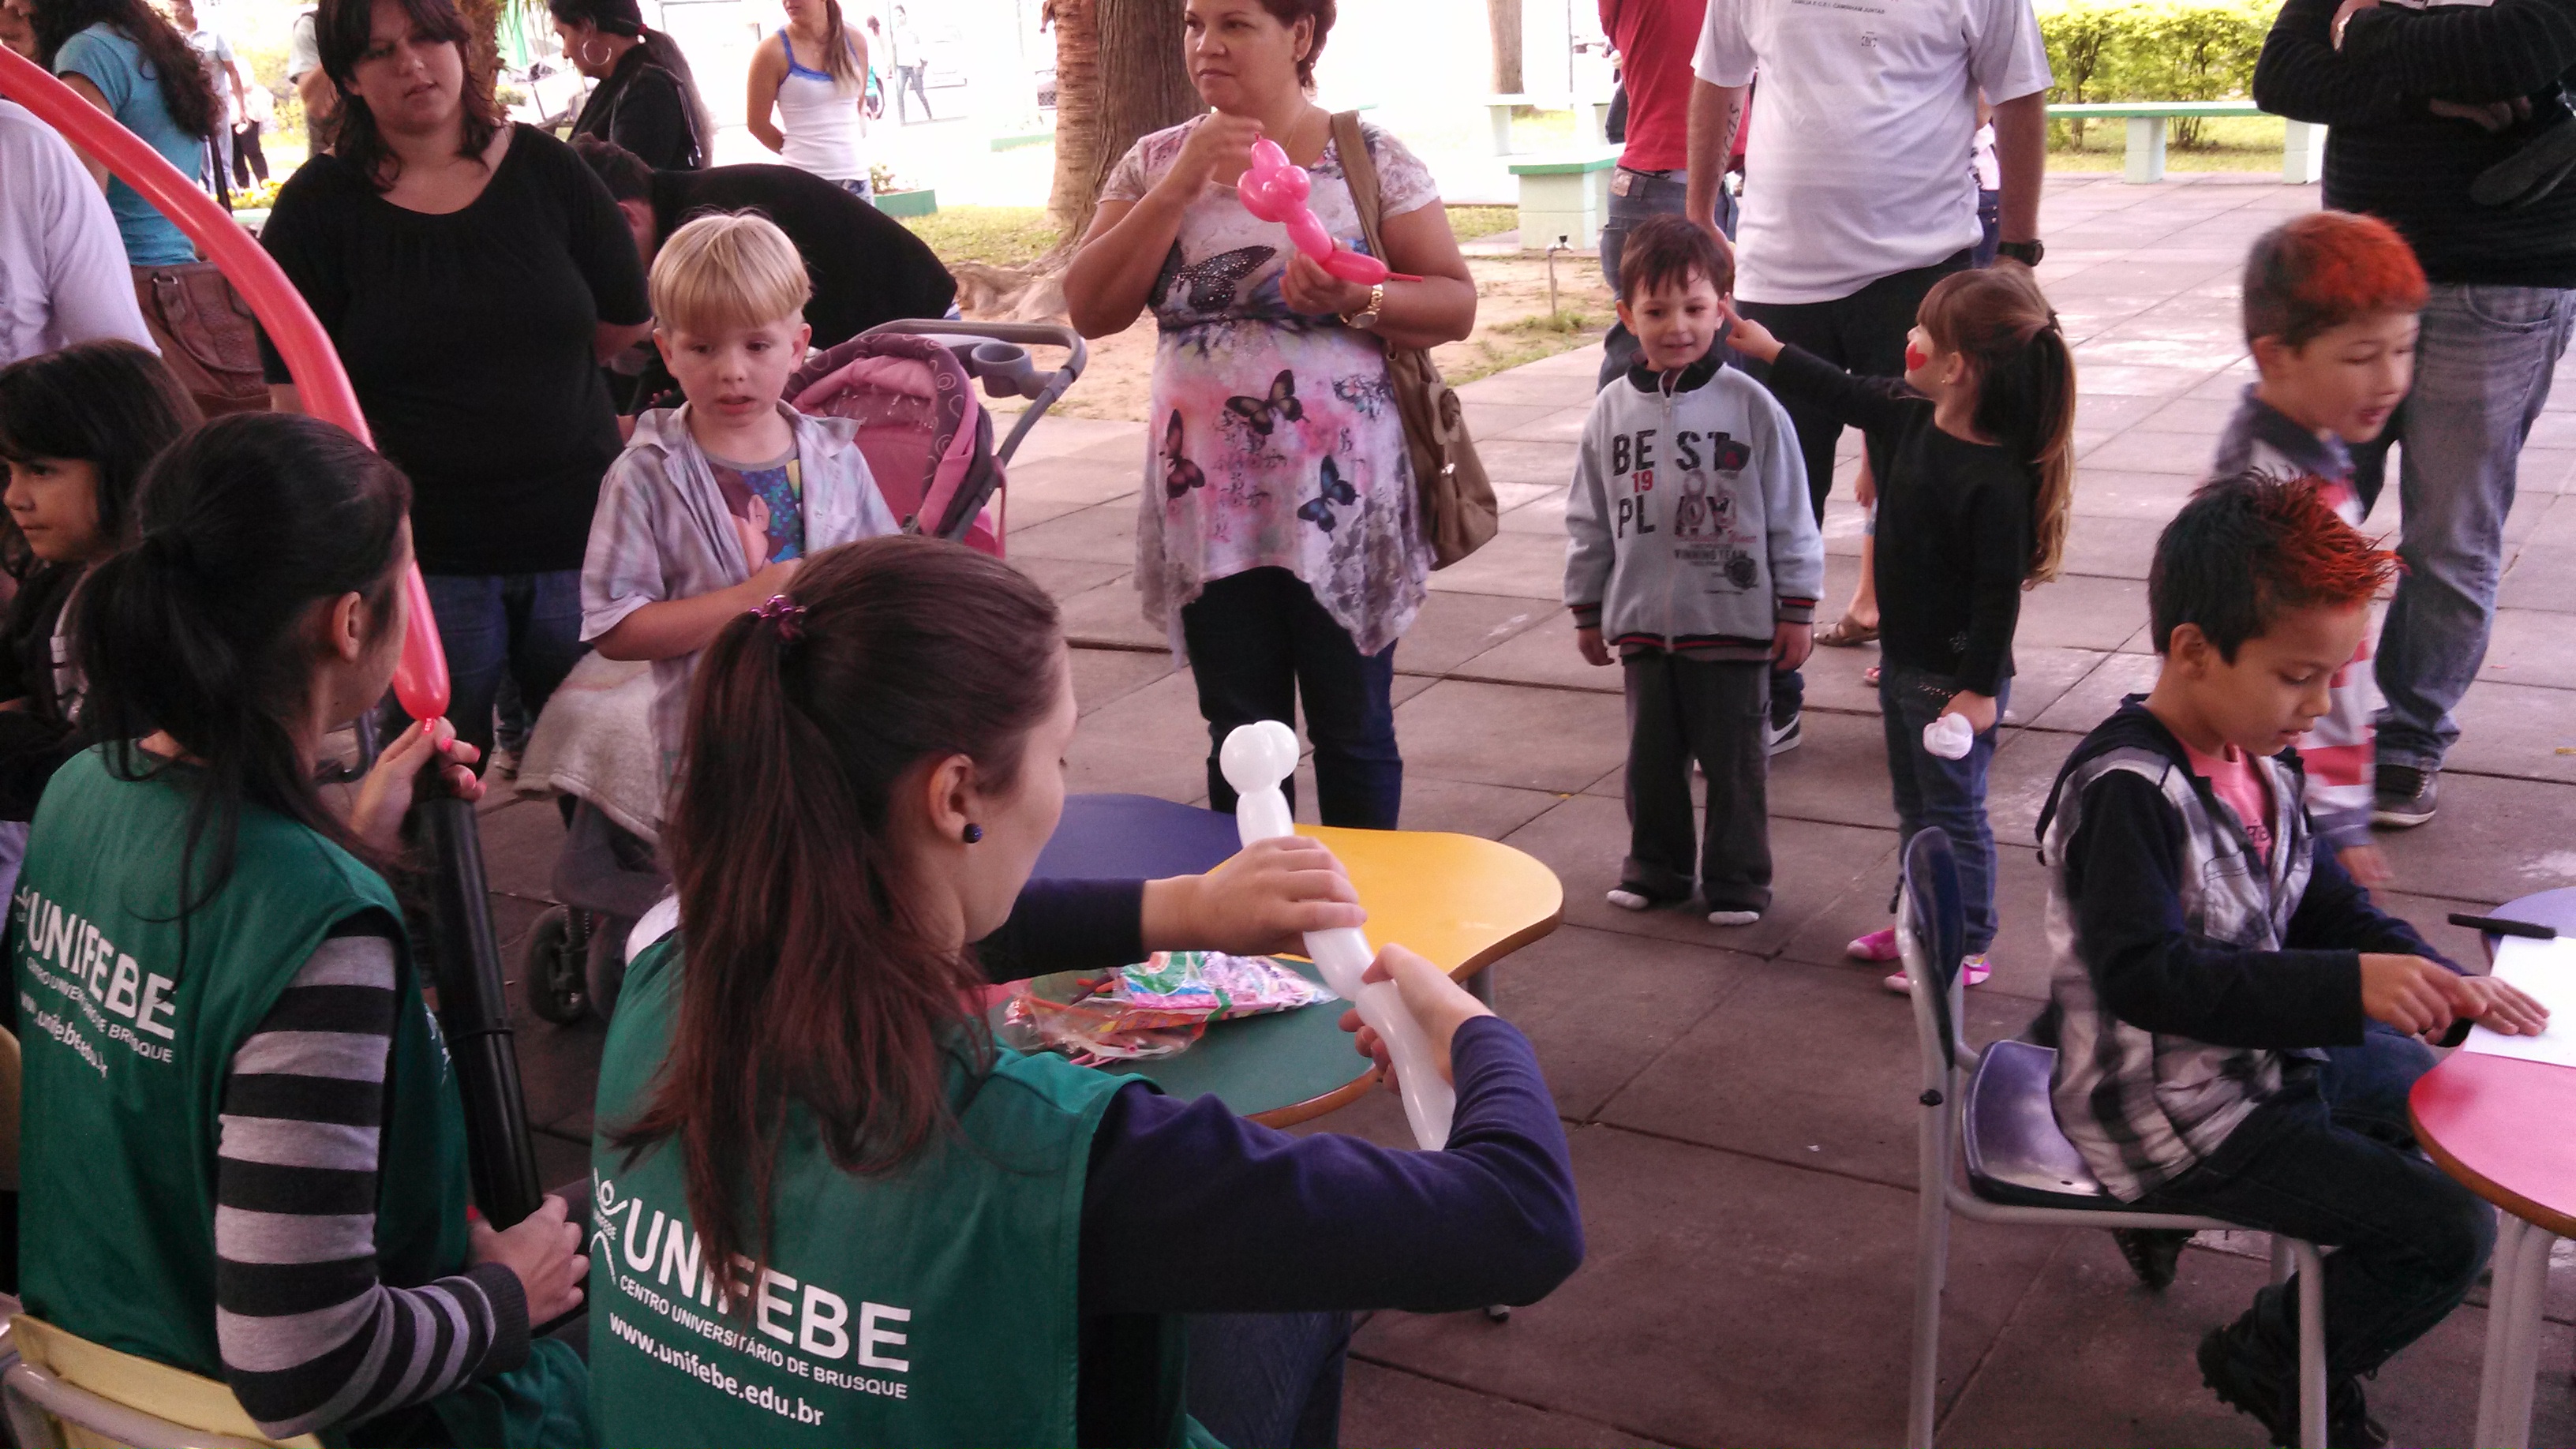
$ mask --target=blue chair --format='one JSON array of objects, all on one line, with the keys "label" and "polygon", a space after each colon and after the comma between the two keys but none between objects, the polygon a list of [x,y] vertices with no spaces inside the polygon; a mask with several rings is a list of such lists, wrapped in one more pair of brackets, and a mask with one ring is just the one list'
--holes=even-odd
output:
[{"label": "blue chair", "polygon": [[[1931,1449],[1934,1439],[1940,1326],[1951,1216],[2011,1226],[2211,1230],[2236,1226],[2209,1217],[2134,1211],[2105,1191],[2057,1125],[2049,1096],[2056,1051],[2022,1041],[1999,1041],[1978,1052],[1961,1035],[1964,916],[1956,866],[1946,834],[1927,829],[1916,834],[1906,850],[1897,940],[1910,982],[1923,1066],[1919,1139],[1918,1271],[1907,1443],[1914,1449]],[[2324,1449],[2326,1396],[2321,1261],[2314,1244],[2275,1236],[2272,1257],[2275,1282],[2297,1271],[2299,1325],[2299,1441],[2303,1449]],[[1966,1185],[1953,1170],[1954,1156],[1962,1161]]]}]

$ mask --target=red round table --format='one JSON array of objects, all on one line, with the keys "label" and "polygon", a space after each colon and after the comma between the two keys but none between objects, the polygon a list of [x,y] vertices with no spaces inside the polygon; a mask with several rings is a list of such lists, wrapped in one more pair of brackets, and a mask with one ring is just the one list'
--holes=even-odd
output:
[{"label": "red round table", "polygon": [[[2502,1210],[2496,1248],[2475,1442],[2482,1449],[2527,1449],[2551,1250],[2558,1237],[2576,1238],[2576,1130],[2576,1068],[2457,1051],[2416,1082],[2409,1107],[2418,1141],[2443,1169]],[[2500,917],[2542,923],[2576,935],[2576,888],[2523,897],[2495,913]]]}]

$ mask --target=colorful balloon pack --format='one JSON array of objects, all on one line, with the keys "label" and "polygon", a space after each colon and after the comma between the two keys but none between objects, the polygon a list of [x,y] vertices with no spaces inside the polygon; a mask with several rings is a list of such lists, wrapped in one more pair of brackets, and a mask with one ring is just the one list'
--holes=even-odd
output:
[{"label": "colorful balloon pack", "polygon": [[1275,960],[1210,952],[1156,952],[1147,960],[1105,975],[1060,973],[1023,983],[1006,1010],[1001,1034],[1006,1044],[1024,1050],[1054,1049],[1083,1065],[1169,1056],[1187,1048],[1215,1020],[1288,1011],[1337,998],[1332,991]]}]

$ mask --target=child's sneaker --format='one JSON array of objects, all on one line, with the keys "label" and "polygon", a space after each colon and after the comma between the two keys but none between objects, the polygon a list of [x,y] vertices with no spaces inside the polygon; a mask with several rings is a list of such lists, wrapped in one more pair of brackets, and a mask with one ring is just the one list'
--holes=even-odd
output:
[{"label": "child's sneaker", "polygon": [[1845,954],[1852,959],[1869,962],[1885,962],[1897,960],[1900,956],[1894,928],[1889,926],[1857,938],[1848,943]]},{"label": "child's sneaker", "polygon": [[1753,925],[1760,921],[1761,913],[1757,911],[1720,909],[1709,912],[1707,919],[1710,924],[1723,927],[1739,927]]},{"label": "child's sneaker", "polygon": [[1677,903],[1680,897],[1657,896],[1638,883],[1623,881],[1620,885],[1607,892],[1605,898],[1608,904],[1624,910],[1640,912]]},{"label": "child's sneaker", "polygon": [[[1981,953],[1965,958],[1961,965],[1960,978],[1964,985],[1971,987],[1981,985],[1990,978],[1991,968],[1987,956]],[[1882,982],[1888,990],[1901,994],[1911,993],[1911,982],[1907,974],[1901,970],[1885,977]]]}]

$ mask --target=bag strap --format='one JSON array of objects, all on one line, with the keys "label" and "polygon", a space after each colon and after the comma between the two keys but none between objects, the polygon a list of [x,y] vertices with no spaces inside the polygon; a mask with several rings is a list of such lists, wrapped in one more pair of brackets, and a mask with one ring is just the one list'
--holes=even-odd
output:
[{"label": "bag strap", "polygon": [[1357,111],[1343,111],[1331,116],[1331,133],[1369,252],[1383,261],[1386,255],[1381,236],[1382,193],[1373,158],[1369,154]]}]

